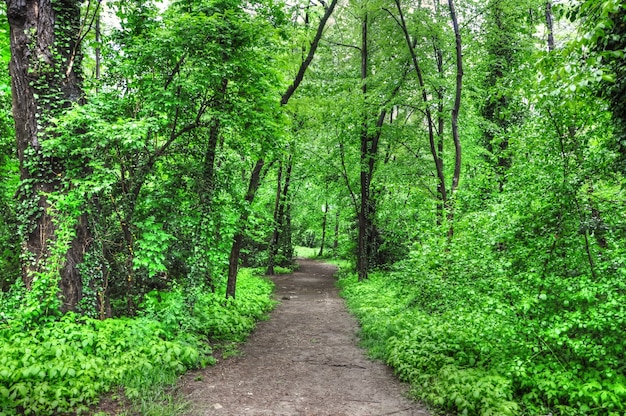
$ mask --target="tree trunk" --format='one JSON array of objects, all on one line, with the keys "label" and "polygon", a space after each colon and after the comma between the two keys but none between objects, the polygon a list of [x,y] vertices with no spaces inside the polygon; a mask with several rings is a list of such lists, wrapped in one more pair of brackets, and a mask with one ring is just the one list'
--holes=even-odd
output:
[{"label": "tree trunk", "polygon": [[277,184],[273,218],[273,223],[274,227],[268,249],[268,266],[266,274],[270,276],[275,275],[274,267],[275,263],[276,247],[278,243],[279,234],[280,232],[278,224],[279,219],[279,211],[281,203],[282,189],[282,163],[281,163],[278,170],[277,177]]},{"label": "tree trunk", "polygon": [[553,30],[553,25],[552,4],[552,0],[547,0],[545,8],[546,28],[548,33],[547,40],[548,51],[551,52],[555,49],[555,44]]},{"label": "tree trunk", "polygon": [[[455,162],[451,188],[450,191],[451,197],[455,192],[459,185],[461,166],[461,145],[458,130],[458,119],[461,103],[463,72],[462,45],[460,31],[455,8],[453,0],[449,0],[450,14],[455,34],[456,54],[456,84],[454,105],[452,111],[451,121],[452,133],[455,150]],[[451,237],[454,231],[453,225],[454,211],[454,206],[449,207],[449,217],[450,227],[448,236]]]},{"label": "tree trunk", "polygon": [[[315,36],[311,43],[307,56],[301,64],[292,84],[287,89],[281,97],[280,104],[283,106],[287,105],[289,101],[301,83],[308,68],[313,59],[326,24],[330,18],[336,5],[339,0],[333,0],[330,5],[326,8],[324,16],[320,20]],[[236,278],[238,267],[239,256],[243,239],[243,234],[238,239],[239,233],[244,233],[245,227],[245,222],[247,219],[247,214],[242,214],[242,219],[244,224],[234,239],[229,260],[229,270],[227,288],[227,297],[231,296],[234,297],[236,289]],[[251,196],[250,203],[253,198],[260,183],[260,172],[264,162],[263,158],[258,160],[250,180],[249,192],[254,188]],[[256,169],[259,166],[256,181],[256,185],[252,187]],[[248,192],[246,198],[251,194]]]},{"label": "tree trunk", "polygon": [[322,230],[322,234],[320,250],[318,254],[319,257],[322,257],[324,249],[326,237],[327,218],[328,214],[328,206],[327,202],[326,202],[323,208]]},{"label": "tree trunk", "polygon": [[437,150],[437,144],[435,140],[434,124],[429,102],[429,96],[421,68],[417,56],[415,49],[416,45],[416,39],[412,41],[406,23],[400,2],[400,0],[394,0],[398,13],[399,19],[394,16],[404,35],[406,44],[411,56],[411,60],[417,75],[422,99],[425,106],[426,121],[427,121],[430,150],[435,164],[437,177],[437,184],[439,203],[446,207],[448,198],[446,187],[443,160]]},{"label": "tree trunk", "polygon": [[[445,76],[443,62],[443,53],[438,43],[439,39],[433,39],[435,56],[437,64],[437,70],[442,84],[437,89],[437,157],[436,166],[440,168],[443,173],[444,167],[444,162],[443,158],[444,150],[444,128],[445,124],[444,113],[444,92],[443,88]],[[445,181],[441,181],[441,177],[437,184],[437,195],[438,199],[437,204],[436,221],[437,225],[441,225],[443,222],[445,207],[445,196],[446,192],[445,187]],[[437,11],[438,9],[438,1],[437,3]]]},{"label": "tree trunk", "polygon": [[369,171],[369,136],[368,132],[369,120],[369,113],[367,95],[368,61],[368,16],[366,11],[362,21],[361,34],[361,76],[363,100],[364,102],[362,128],[361,126],[360,169],[360,200],[358,216],[357,271],[359,280],[363,280],[367,279],[369,270],[368,245],[368,234],[370,230],[369,203],[369,190],[370,186]]},{"label": "tree trunk", "polygon": [[337,253],[339,237],[339,224],[340,214],[338,210],[337,210],[335,218],[334,236],[333,247],[333,253],[336,257]]},{"label": "tree trunk", "polygon": [[59,114],[72,105],[83,100],[81,68],[80,21],[80,2],[75,0],[41,1],[7,0],[7,15],[10,27],[11,57],[9,68],[11,79],[13,106],[18,157],[20,164],[22,217],[23,235],[23,278],[26,288],[31,289],[38,273],[60,269],[59,287],[62,300],[61,311],[73,310],[82,297],[82,281],[76,265],[82,263],[89,236],[86,218],[78,213],[75,236],[71,239],[63,265],[49,264],[51,252],[57,240],[59,214],[51,210],[46,194],[61,191],[61,182],[64,175],[63,160],[42,154],[42,145],[51,135],[46,130],[51,118]]},{"label": "tree trunk", "polygon": [[308,54],[301,64],[292,84],[290,85],[281,98],[281,105],[286,105],[295,91],[296,91],[303,79],[306,71],[312,61],[322,36],[326,23],[330,18],[337,4],[338,0],[333,0],[325,10],[325,12],[320,21],[315,36],[311,43]]},{"label": "tree trunk", "polygon": [[244,233],[246,230],[247,221],[249,214],[249,206],[253,201],[260,184],[260,176],[264,163],[264,159],[259,159],[256,163],[251,174],[245,198],[246,205],[240,217],[240,227],[234,236],[229,259],[229,265],[227,285],[226,298],[230,297],[235,298],[236,292],[236,282],[239,263],[239,259],[242,246]]},{"label": "tree trunk", "polygon": [[[272,237],[272,241],[269,250],[268,270],[267,275],[274,275],[275,258],[278,253],[279,244],[285,232],[290,233],[290,228],[285,227],[286,215],[289,209],[288,200],[288,194],[290,185],[292,168],[293,166],[293,158],[291,154],[288,159],[288,163],[285,175],[284,185],[281,190],[281,183],[279,177],[277,193],[277,205],[275,208],[275,226]],[[290,240],[282,246],[285,257],[291,260],[292,256],[288,253],[289,249],[285,250],[285,246],[290,247],[291,243]]]}]

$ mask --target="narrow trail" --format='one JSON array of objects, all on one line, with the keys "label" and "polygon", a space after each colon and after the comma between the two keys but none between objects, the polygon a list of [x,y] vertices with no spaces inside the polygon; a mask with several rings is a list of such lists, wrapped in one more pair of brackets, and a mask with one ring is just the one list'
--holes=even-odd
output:
[{"label": "narrow trail", "polygon": [[276,298],[281,302],[271,314],[269,321],[261,322],[241,350],[242,354],[190,375],[183,380],[182,391],[192,405],[186,416],[215,415],[286,415],[321,416],[359,416],[370,415],[429,416],[424,407],[405,398],[406,386],[398,382],[388,368],[381,363],[369,360],[357,345],[358,324],[349,314],[334,284],[334,266],[308,260],[300,260],[300,270],[293,274],[274,277]]}]

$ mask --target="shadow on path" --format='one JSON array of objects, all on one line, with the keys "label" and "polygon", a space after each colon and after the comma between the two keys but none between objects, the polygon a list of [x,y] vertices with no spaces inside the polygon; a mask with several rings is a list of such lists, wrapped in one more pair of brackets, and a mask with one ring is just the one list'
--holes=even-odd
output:
[{"label": "shadow on path", "polygon": [[276,286],[275,297],[281,302],[271,314],[268,321],[260,322],[256,330],[241,348],[242,354],[219,363],[215,366],[200,371],[201,381],[198,372],[186,376],[182,387],[187,399],[193,404],[187,416],[214,415],[276,415],[355,416],[374,415],[425,416],[429,414],[421,405],[405,398],[406,386],[398,382],[388,368],[381,363],[369,360],[357,345],[357,323],[348,313],[335,285],[336,267],[301,258],[299,270],[293,274],[273,277]]}]

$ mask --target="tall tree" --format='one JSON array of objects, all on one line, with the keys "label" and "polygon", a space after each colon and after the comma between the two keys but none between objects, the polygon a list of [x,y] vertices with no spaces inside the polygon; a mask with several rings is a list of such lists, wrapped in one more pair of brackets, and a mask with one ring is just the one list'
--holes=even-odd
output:
[{"label": "tall tree", "polygon": [[[311,42],[307,56],[301,63],[293,81],[282,95],[280,101],[281,106],[287,105],[289,101],[301,83],[308,68],[314,57],[327,22],[330,18],[337,4],[338,0],[333,0],[329,5],[324,7],[324,14],[321,18],[317,28],[315,36]],[[235,297],[236,289],[236,282],[239,263],[239,255],[241,251],[243,240],[243,234],[247,225],[247,215],[243,214],[240,222],[239,228],[234,236],[229,258],[229,264],[226,297]],[[250,177],[245,200],[248,206],[253,201],[257,190],[259,186],[260,177],[260,172],[265,163],[264,155],[257,160]]]},{"label": "tall tree", "polygon": [[[79,212],[72,213],[74,225],[60,237],[59,230],[61,218],[57,209],[51,205],[48,195],[64,191],[63,175],[63,162],[54,155],[45,153],[43,147],[52,134],[47,130],[53,117],[57,116],[73,105],[83,101],[81,66],[82,55],[81,42],[84,37],[84,27],[81,23],[80,0],[39,1],[7,0],[7,14],[11,32],[11,54],[10,69],[13,103],[13,111],[21,180],[20,196],[21,208],[20,218],[23,242],[23,279],[26,287],[31,289],[39,283],[54,285],[58,276],[62,299],[62,310],[73,310],[82,297],[82,281],[76,266],[82,262],[89,234],[85,217]],[[53,259],[53,253],[60,250],[65,252],[64,259]]]}]

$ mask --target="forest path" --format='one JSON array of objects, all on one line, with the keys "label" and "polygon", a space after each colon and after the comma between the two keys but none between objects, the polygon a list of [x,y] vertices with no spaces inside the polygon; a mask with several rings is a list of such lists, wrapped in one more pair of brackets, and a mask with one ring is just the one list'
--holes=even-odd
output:
[{"label": "forest path", "polygon": [[406,398],[406,386],[397,381],[390,370],[383,363],[371,361],[357,345],[358,324],[348,311],[335,286],[336,267],[302,258],[299,271],[289,275],[281,275],[272,278],[275,283],[275,298],[281,302],[271,314],[268,321],[261,322],[245,344],[241,346],[241,355],[221,361],[215,366],[188,374],[182,382],[182,391],[192,404],[187,416],[220,415],[291,415],[314,416],[355,416],[372,415],[425,416],[429,414],[423,406]]}]

